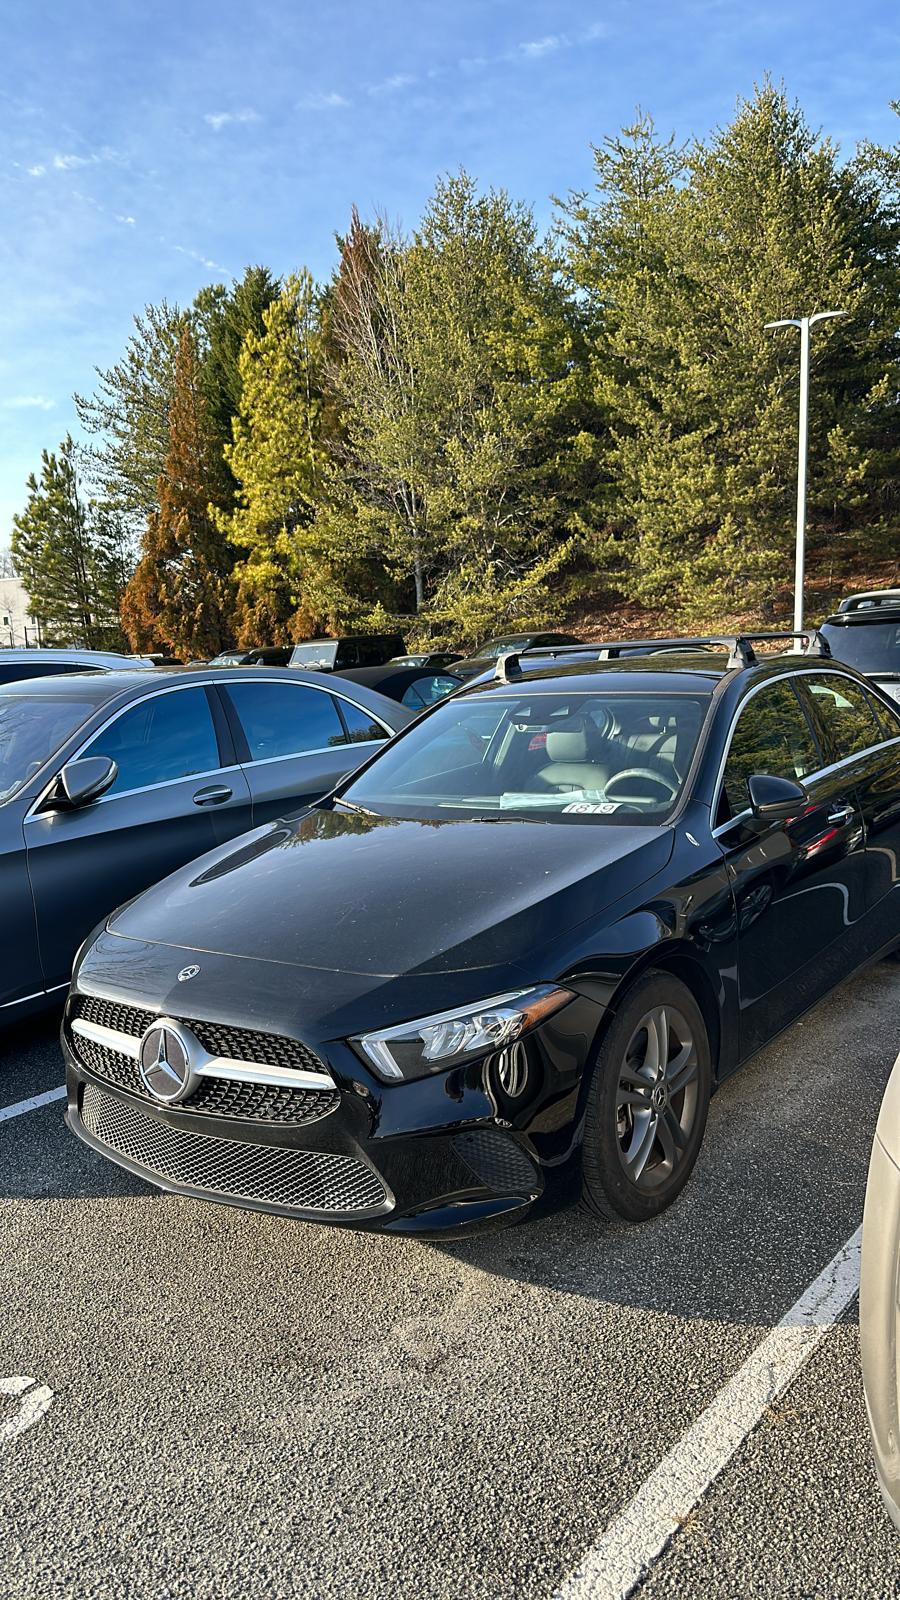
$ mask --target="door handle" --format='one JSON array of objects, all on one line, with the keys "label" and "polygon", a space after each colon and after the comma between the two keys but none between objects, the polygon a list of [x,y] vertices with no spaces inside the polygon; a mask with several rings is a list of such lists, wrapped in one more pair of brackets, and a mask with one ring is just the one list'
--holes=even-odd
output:
[{"label": "door handle", "polygon": [[854,817],[856,813],[854,807],[849,805],[845,805],[827,813],[825,818],[829,824],[837,826],[849,823]]},{"label": "door handle", "polygon": [[198,806],[206,806],[223,804],[232,798],[233,792],[230,787],[222,785],[220,786],[211,786],[197,791],[193,796],[193,803]]}]

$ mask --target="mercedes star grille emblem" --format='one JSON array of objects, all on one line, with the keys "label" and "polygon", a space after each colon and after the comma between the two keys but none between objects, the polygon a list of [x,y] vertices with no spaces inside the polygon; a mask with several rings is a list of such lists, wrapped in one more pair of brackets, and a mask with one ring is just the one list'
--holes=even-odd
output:
[{"label": "mercedes star grille emblem", "polygon": [[173,1104],[182,1100],[196,1087],[191,1062],[191,1036],[176,1023],[168,1019],[160,1019],[147,1029],[141,1040],[139,1062],[140,1077],[150,1094],[161,1102]]},{"label": "mercedes star grille emblem", "polygon": [[197,976],[201,970],[199,965],[194,964],[183,967],[179,972],[177,976],[177,981],[181,982],[185,982],[190,980]]}]

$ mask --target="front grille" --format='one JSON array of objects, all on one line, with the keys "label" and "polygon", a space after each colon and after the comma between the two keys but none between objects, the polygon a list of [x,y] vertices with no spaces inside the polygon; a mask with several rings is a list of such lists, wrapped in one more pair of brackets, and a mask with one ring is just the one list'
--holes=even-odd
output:
[{"label": "front grille", "polygon": [[[249,1120],[284,1126],[300,1126],[313,1123],[332,1113],[340,1103],[340,1094],[334,1087],[304,1088],[211,1077],[202,1079],[195,1092],[180,1104],[180,1108],[195,1114]],[[276,1036],[189,1022],[189,1026],[209,1053],[231,1055],[236,1048],[244,1047],[243,1058],[298,1070],[325,1070],[318,1057],[300,1043]],[[137,1062],[112,1048],[67,1029],[68,1044],[79,1061],[98,1077],[128,1093],[155,1103],[141,1078]],[[139,1038],[155,1017],[153,1013],[90,996],[77,997],[72,1015]],[[272,1060],[274,1049],[266,1055],[267,1041],[297,1048],[303,1059],[288,1062]],[[250,1048],[260,1053],[249,1056]]]},{"label": "front grille", "polygon": [[511,1138],[494,1129],[476,1129],[455,1136],[453,1143],[455,1149],[479,1181],[489,1188],[504,1192],[533,1191],[537,1185],[534,1165],[527,1155]]},{"label": "front grille", "polygon": [[147,1114],[143,1108],[109,1096],[99,1087],[88,1082],[83,1089],[80,1118],[86,1131],[107,1148],[167,1183],[235,1200],[242,1200],[305,1213],[360,1216],[384,1211],[390,1205],[390,1196],[376,1173],[357,1159],[335,1154],[249,1144],[200,1135],[173,1127]]},{"label": "front grille", "polygon": [[[173,1015],[173,1020],[182,1020],[209,1053],[267,1065],[287,1070],[326,1071],[324,1064],[314,1052],[301,1042],[281,1035],[193,1019],[178,1013]],[[144,1033],[159,1013],[90,995],[75,996],[70,1015],[137,1037]]]}]

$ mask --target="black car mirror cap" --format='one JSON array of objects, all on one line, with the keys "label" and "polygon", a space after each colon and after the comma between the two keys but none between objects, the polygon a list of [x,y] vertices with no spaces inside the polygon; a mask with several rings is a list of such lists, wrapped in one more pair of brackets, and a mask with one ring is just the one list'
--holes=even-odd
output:
[{"label": "black car mirror cap", "polygon": [[112,758],[104,756],[86,756],[69,762],[60,771],[45,801],[42,810],[72,810],[91,803],[108,790],[118,775],[118,766]]},{"label": "black car mirror cap", "polygon": [[747,785],[751,808],[754,816],[764,822],[788,821],[809,803],[808,793],[802,784],[790,779],[766,774],[754,774],[748,780]]}]

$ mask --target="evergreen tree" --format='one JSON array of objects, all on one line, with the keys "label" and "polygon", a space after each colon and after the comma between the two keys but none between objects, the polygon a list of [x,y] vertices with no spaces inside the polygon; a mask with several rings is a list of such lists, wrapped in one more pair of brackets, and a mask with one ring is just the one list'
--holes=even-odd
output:
[{"label": "evergreen tree", "polygon": [[597,195],[573,197],[564,211],[570,271],[593,311],[592,383],[599,408],[609,420],[605,482],[595,504],[597,562],[627,570],[629,586],[641,599],[691,607],[763,600],[787,568],[796,488],[797,339],[765,331],[766,321],[832,307],[847,310],[847,320],[817,329],[813,352],[810,439],[810,516],[832,530],[880,515],[878,481],[887,464],[868,451],[872,433],[896,440],[897,383],[884,380],[896,365],[893,301],[897,291],[897,238],[859,174],[839,164],[834,146],[814,135],[781,91],[767,84],[739,108],[731,126],[685,152],[658,138],[647,117],[596,151]]},{"label": "evergreen tree", "polygon": [[73,396],[81,427],[93,442],[87,450],[86,468],[100,499],[120,521],[138,533],[148,517],[158,509],[158,487],[169,446],[169,418],[179,340],[186,320],[185,313],[163,301],[159,306],[147,305],[143,316],[134,316],[134,328],[122,360],[106,371],[97,368],[98,386],[92,397]]},{"label": "evergreen tree", "polygon": [[319,439],[322,405],[319,384],[319,343],[315,289],[308,272],[288,279],[281,294],[263,313],[263,332],[247,332],[239,362],[240,404],[233,422],[233,443],[225,448],[225,458],[239,486],[233,513],[216,512],[217,527],[241,551],[234,574],[237,585],[236,632],[239,643],[288,642],[291,637],[291,619],[297,607],[299,593],[307,593],[307,609],[316,615],[323,597],[315,592],[322,566],[313,528],[324,463]]},{"label": "evergreen tree", "polygon": [[43,451],[40,478],[29,475],[27,506],[14,517],[11,555],[29,598],[30,610],[39,625],[44,643],[114,649],[123,643],[118,611],[127,576],[127,545],[121,529],[105,510],[84,499],[79,485],[72,437],[66,436],[57,453]]},{"label": "evergreen tree", "polygon": [[159,508],[148,520],[140,560],[126,591],[122,607],[122,622],[135,650],[166,647],[192,658],[213,655],[232,641],[233,581],[234,551],[217,527],[209,507],[209,486],[216,469],[215,442],[207,415],[195,338],[189,325],[184,326],[179,340],[169,424],[169,446],[158,486]]},{"label": "evergreen tree", "polygon": [[242,279],[227,289],[222,285],[210,286],[199,293],[194,303],[194,318],[201,364],[201,384],[210,432],[214,441],[218,472],[209,487],[209,500],[222,510],[231,510],[237,484],[227,461],[227,452],[232,442],[232,420],[240,409],[242,385],[240,359],[245,340],[263,333],[265,310],[278,298],[279,286],[265,266],[254,266],[246,269]]}]

